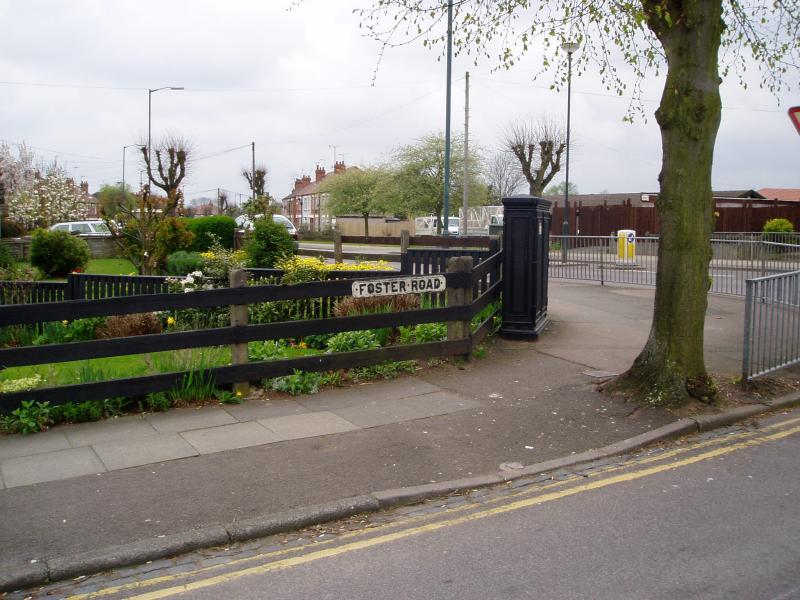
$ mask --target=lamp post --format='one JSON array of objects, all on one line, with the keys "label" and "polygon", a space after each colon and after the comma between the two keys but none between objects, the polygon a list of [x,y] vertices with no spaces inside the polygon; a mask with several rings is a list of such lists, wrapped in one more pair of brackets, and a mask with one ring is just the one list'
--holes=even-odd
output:
[{"label": "lamp post", "polygon": [[447,5],[448,10],[447,41],[446,95],[446,110],[445,143],[444,169],[443,228],[442,235],[449,236],[449,228],[450,172],[450,162],[451,146],[450,133],[451,99],[452,59],[453,8],[453,2],[450,0]]},{"label": "lamp post", "polygon": [[579,49],[579,44],[574,42],[565,42],[561,47],[568,54],[568,91],[567,114],[566,143],[566,157],[565,180],[564,203],[562,230],[563,241],[562,246],[562,261],[566,262],[567,246],[567,238],[569,235],[569,174],[570,152],[570,130],[571,108],[571,80],[572,54]]},{"label": "lamp post", "polygon": [[127,148],[130,147],[138,146],[138,144],[130,144],[128,145],[124,145],[123,148],[122,174],[122,188],[123,198],[126,191],[126,178],[125,174],[126,152]]},{"label": "lamp post", "polygon": [[[151,154],[151,138],[152,94],[162,90],[184,90],[184,87],[165,86],[163,87],[152,89],[148,89],[148,129],[147,152],[147,159],[150,160]],[[150,178],[152,169],[148,166],[148,179]]]}]

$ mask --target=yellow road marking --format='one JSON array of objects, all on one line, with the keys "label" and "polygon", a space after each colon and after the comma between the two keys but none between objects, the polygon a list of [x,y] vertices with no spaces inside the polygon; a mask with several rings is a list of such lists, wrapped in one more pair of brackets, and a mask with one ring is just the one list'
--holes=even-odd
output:
[{"label": "yellow road marking", "polygon": [[[69,596],[69,600],[86,600],[111,595],[119,592],[157,585],[179,579],[183,579],[207,572],[259,560],[266,560],[307,549],[307,546],[283,549],[244,558],[234,559],[227,563],[202,567],[192,571],[160,576],[145,580],[110,587],[88,593]],[[799,417],[762,427],[759,431],[747,431],[693,443],[691,445],[660,453],[644,458],[635,458],[615,466],[611,466],[587,473],[586,477],[595,477],[611,473],[634,466],[648,464],[681,455],[691,451],[736,440],[757,436],[768,430],[778,429],[800,421]],[[488,500],[484,503],[488,505],[506,501],[510,498],[524,496],[573,483],[579,476],[538,486],[534,489],[523,490],[508,496]],[[372,534],[372,529],[345,532],[329,540],[311,542],[316,547]],[[406,526],[411,523],[438,517],[440,515],[424,515],[408,518],[394,527]],[[448,515],[475,509],[475,505],[465,505],[447,509]]]},{"label": "yellow road marking", "polygon": [[253,566],[245,569],[134,596],[130,600],[155,600],[186,592],[223,584],[243,577],[287,569],[319,560],[373,547],[454,526],[565,498],[585,492],[633,481],[721,456],[749,447],[760,445],[767,441],[775,441],[799,433],[800,426],[756,439],[748,440],[693,456],[674,462],[590,482],[586,484],[525,499],[466,515],[349,543],[338,547],[324,549],[262,565]]}]

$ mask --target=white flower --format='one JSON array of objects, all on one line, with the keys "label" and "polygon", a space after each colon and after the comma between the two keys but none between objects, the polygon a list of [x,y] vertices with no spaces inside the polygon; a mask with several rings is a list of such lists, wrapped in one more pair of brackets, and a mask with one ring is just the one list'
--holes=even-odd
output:
[{"label": "white flower", "polygon": [[189,277],[203,277],[203,275],[202,271],[198,271],[200,270],[189,273]]},{"label": "white flower", "polygon": [[184,279],[184,285],[193,284],[194,284],[195,281],[193,276],[191,274]]}]

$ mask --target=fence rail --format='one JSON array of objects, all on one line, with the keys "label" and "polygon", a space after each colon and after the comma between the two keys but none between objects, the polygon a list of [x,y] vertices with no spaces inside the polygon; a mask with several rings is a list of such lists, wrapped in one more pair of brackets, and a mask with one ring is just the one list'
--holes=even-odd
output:
[{"label": "fence rail", "polygon": [[744,380],[751,380],[785,367],[800,363],[800,270],[797,271],[748,280],[745,301],[745,314],[742,373]]},{"label": "fence rail", "polygon": [[[0,349],[0,365],[7,367],[44,364],[213,346],[244,344],[251,341],[268,340],[436,322],[461,323],[463,335],[448,335],[448,340],[280,360],[252,362],[209,368],[208,372],[219,385],[290,374],[295,370],[320,371],[376,364],[389,360],[404,360],[466,354],[489,332],[496,309],[487,315],[473,332],[469,331],[470,321],[499,298],[502,279],[500,253],[479,270],[444,273],[448,296],[460,290],[479,293],[466,295],[467,301],[454,305],[400,312],[239,325],[185,331],[86,341]],[[59,301],[29,305],[9,305],[0,310],[0,325],[4,327],[81,318],[163,310],[245,305],[264,302],[350,296],[355,278],[290,285],[263,285],[196,291],[184,294],[156,294]],[[172,389],[191,374],[185,371],[36,389],[20,392],[0,394],[0,411],[11,411],[23,400],[48,401],[54,405],[71,401],[135,396]],[[384,277],[393,273],[381,272]]]},{"label": "fence rail", "polygon": [[[550,236],[550,277],[632,285],[655,286],[658,261],[659,237],[636,237],[635,259],[621,258],[618,254],[617,238],[605,236]],[[800,270],[800,245],[760,240],[756,239],[759,234],[736,234],[714,235],[711,240],[712,258],[709,267],[709,275],[711,279],[711,293],[744,296],[746,291],[746,279]],[[779,234],[775,239],[791,239]]]}]

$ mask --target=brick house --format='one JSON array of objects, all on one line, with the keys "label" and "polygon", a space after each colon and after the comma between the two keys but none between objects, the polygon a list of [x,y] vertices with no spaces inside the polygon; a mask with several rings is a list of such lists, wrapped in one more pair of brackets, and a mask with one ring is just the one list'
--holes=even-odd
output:
[{"label": "brick house", "polygon": [[303,228],[309,231],[323,231],[331,226],[331,218],[326,208],[328,195],[319,191],[325,181],[347,170],[344,161],[336,161],[332,172],[327,173],[324,167],[317,165],[315,169],[315,177],[312,181],[310,176],[306,175],[295,180],[294,186],[290,194],[281,199],[281,212],[299,228]]}]

